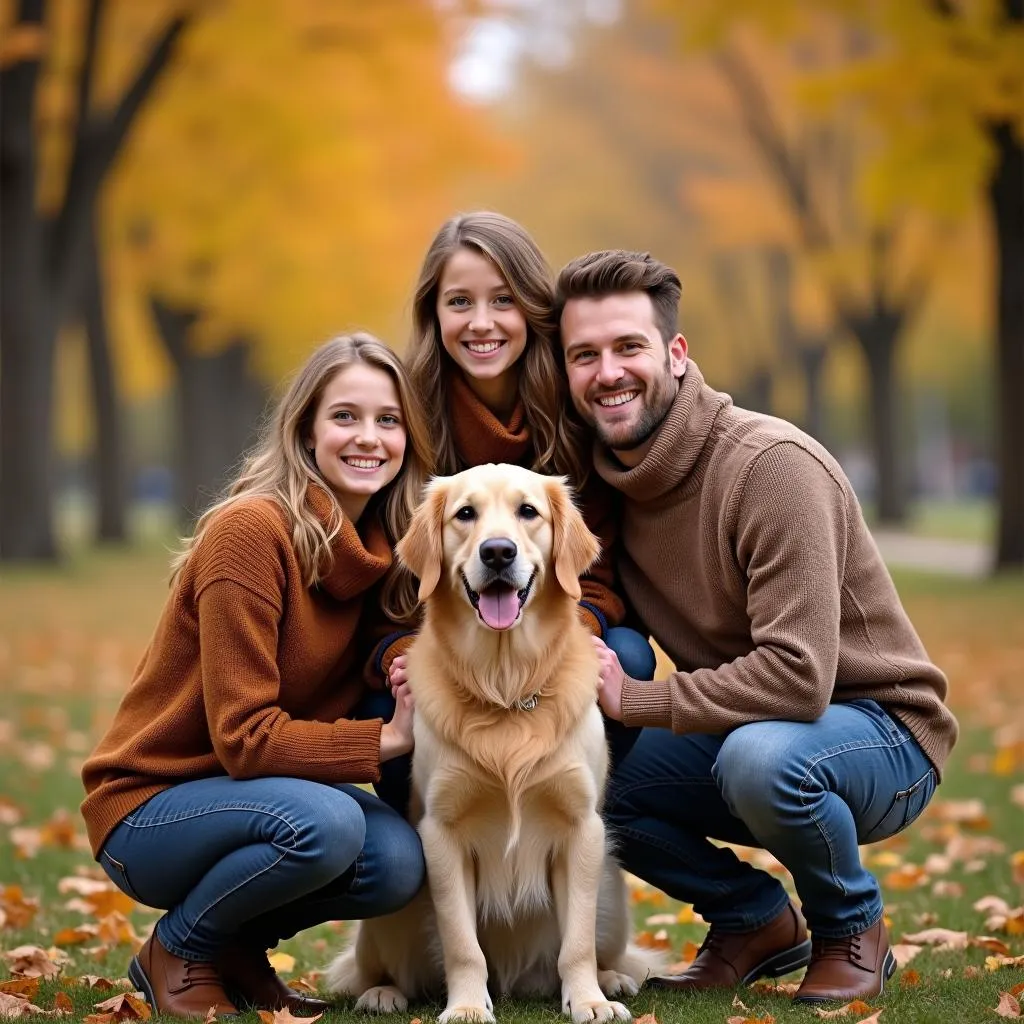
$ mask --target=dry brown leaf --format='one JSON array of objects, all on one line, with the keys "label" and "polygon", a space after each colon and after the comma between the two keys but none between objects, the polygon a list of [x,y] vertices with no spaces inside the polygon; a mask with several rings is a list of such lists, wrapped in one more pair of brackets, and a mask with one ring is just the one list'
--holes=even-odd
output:
[{"label": "dry brown leaf", "polygon": [[924,947],[920,945],[907,943],[898,943],[891,946],[891,950],[896,960],[898,967],[903,968],[915,957],[921,952]]},{"label": "dry brown leaf", "polygon": [[726,1024],[775,1024],[775,1016],[768,1014],[762,1017],[749,1017],[732,1016],[727,1018]]},{"label": "dry brown leaf", "polygon": [[1019,1001],[1012,995],[1008,992],[1001,992],[998,1005],[992,1010],[996,1015],[1005,1018],[1018,1018],[1022,1015]]},{"label": "dry brown leaf", "polygon": [[108,990],[114,988],[114,982],[109,979],[103,977],[92,975],[83,975],[76,979],[71,979],[82,986],[102,990]]},{"label": "dry brown leaf", "polygon": [[908,943],[935,946],[938,951],[957,950],[967,949],[968,943],[968,935],[966,931],[956,931],[944,928],[931,928],[916,933],[903,935],[903,942]]},{"label": "dry brown leaf", "polygon": [[323,1016],[323,1012],[310,1017],[298,1017],[293,1015],[287,1007],[273,1011],[258,1011],[261,1019],[267,1024],[301,1024],[301,1022],[312,1022],[318,1020]]},{"label": "dry brown leaf", "polygon": [[36,998],[41,983],[39,977],[21,977],[0,983],[0,992],[31,1000]]},{"label": "dry brown leaf", "polygon": [[54,1008],[68,1014],[74,1013],[74,1003],[65,991],[60,991],[55,995]]},{"label": "dry brown leaf", "polygon": [[417,1017],[412,1019],[409,1023],[410,1024],[422,1024],[422,1020]]},{"label": "dry brown leaf", "polygon": [[41,977],[47,979],[55,978],[60,972],[60,968],[46,952],[38,946],[24,945],[2,954],[7,961],[11,974],[17,977]]},{"label": "dry brown leaf", "polygon": [[649,1013],[637,1018],[634,1022],[634,1024],[659,1024],[659,1023],[654,1013]]},{"label": "dry brown leaf", "polygon": [[832,1019],[872,1012],[872,1008],[862,1000],[855,1000],[851,1002],[832,1010],[815,1007],[813,1011],[820,1019]]},{"label": "dry brown leaf", "polygon": [[667,949],[671,948],[671,943],[669,939],[667,931],[663,929],[655,933],[645,930],[640,932],[636,935],[634,940],[636,945],[642,948],[655,949]]},{"label": "dry brown leaf", "polygon": [[921,866],[908,862],[896,869],[883,876],[882,881],[883,885],[890,889],[901,891],[911,890],[927,884],[931,881],[930,875]]},{"label": "dry brown leaf", "polygon": [[98,925],[85,924],[75,927],[64,928],[58,931],[54,937],[54,941],[62,945],[75,946],[94,939],[98,936]]},{"label": "dry brown leaf", "polygon": [[1014,880],[1017,884],[1024,885],[1024,850],[1014,852],[1011,856],[1010,861]]},{"label": "dry brown leaf", "polygon": [[1008,945],[1000,939],[990,936],[977,936],[970,939],[970,945],[985,949],[993,954],[1008,956],[1011,951]]},{"label": "dry brown leaf", "polygon": [[950,897],[956,899],[962,898],[964,894],[964,887],[962,883],[947,879],[943,879],[936,882],[932,888],[932,894],[937,897]]},{"label": "dry brown leaf", "polygon": [[1018,806],[1024,808],[1024,783],[1015,785],[1011,790],[1010,798],[1013,803]]},{"label": "dry brown leaf", "polygon": [[965,800],[942,800],[933,802],[930,811],[931,816],[942,820],[981,830],[991,829],[991,823],[986,813],[984,805],[980,799],[973,798]]},{"label": "dry brown leaf", "polygon": [[217,1006],[211,1005],[208,1009],[207,1013],[204,1019],[204,1024],[212,1024],[218,1019],[216,1007]]},{"label": "dry brown leaf", "polygon": [[287,953],[279,952],[269,956],[269,961],[277,973],[289,974],[293,972],[295,967],[295,957]]},{"label": "dry brown leaf", "polygon": [[0,886],[0,915],[2,915],[3,925],[12,928],[22,928],[29,924],[39,909],[39,901],[34,898],[26,898],[20,886],[16,885]]},{"label": "dry brown leaf", "polygon": [[904,987],[915,987],[919,985],[921,980],[919,973],[915,970],[911,968],[901,972],[900,979],[900,984]]},{"label": "dry brown leaf", "polygon": [[734,995],[734,998],[732,1002],[732,1008],[736,1009],[748,1014],[751,1013],[750,1009],[741,1000],[738,995]]},{"label": "dry brown leaf", "polygon": [[1024,967],[1024,955],[1016,956],[1010,956],[990,955],[985,958],[985,969],[989,971],[994,971],[1006,968]]},{"label": "dry brown leaf", "polygon": [[151,1016],[151,1010],[147,1003],[132,993],[120,993],[99,1003],[94,1004],[94,1008],[102,1013],[112,1013],[117,1020],[148,1020]]},{"label": "dry brown leaf", "polygon": [[1011,995],[1020,996],[1024,991],[1024,981],[1014,986],[1009,990]]},{"label": "dry brown leaf", "polygon": [[111,1024],[118,1019],[115,1014],[109,1013],[93,1014],[88,1015],[83,1018],[83,1024]]},{"label": "dry brown leaf", "polygon": [[855,1022],[855,1024],[879,1024],[880,1018],[885,1009],[883,1008],[877,1010],[868,1017],[863,1018],[859,1021]]},{"label": "dry brown leaf", "polygon": [[761,994],[791,996],[795,995],[800,986],[800,982],[779,982],[766,979],[759,979],[751,984],[750,988]]}]

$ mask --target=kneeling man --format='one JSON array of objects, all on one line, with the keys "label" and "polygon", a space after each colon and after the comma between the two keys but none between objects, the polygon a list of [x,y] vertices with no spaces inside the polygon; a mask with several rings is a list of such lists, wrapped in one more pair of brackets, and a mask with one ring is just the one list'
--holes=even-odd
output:
[{"label": "kneeling man", "polygon": [[[930,800],[958,731],[945,702],[947,679],[929,659],[906,614],[841,467],[823,447],[788,422],[744,410],[706,384],[676,326],[681,283],[674,271],[644,253],[609,251],[586,255],[563,268],[557,285],[562,344],[572,401],[596,434],[594,457],[597,474],[624,494],[618,569],[626,593],[641,620],[678,668],[666,680],[641,682],[625,677],[613,653],[603,648],[600,703],[608,716],[645,729],[614,779],[606,806],[624,866],[673,897],[691,903],[711,926],[693,966],[661,984],[688,991],[729,987],[809,966],[796,998],[803,1002],[874,997],[894,970],[878,883],[861,863],[857,845],[885,839],[912,823]],[[742,861],[708,838],[767,849],[791,872],[802,907],[802,916],[775,877]]]}]

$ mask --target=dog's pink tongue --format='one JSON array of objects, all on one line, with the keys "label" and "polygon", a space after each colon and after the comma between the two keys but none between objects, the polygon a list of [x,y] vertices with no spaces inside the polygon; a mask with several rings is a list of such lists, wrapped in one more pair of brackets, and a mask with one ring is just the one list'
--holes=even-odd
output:
[{"label": "dog's pink tongue", "polygon": [[479,593],[478,611],[484,622],[493,629],[503,630],[508,628],[516,621],[519,611],[519,602],[517,593],[514,589],[502,584],[495,584]]}]

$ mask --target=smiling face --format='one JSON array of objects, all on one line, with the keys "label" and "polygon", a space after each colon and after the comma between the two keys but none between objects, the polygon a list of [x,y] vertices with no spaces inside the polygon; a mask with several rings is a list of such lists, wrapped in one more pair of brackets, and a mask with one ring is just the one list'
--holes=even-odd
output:
[{"label": "smiling face", "polygon": [[314,414],[307,442],[322,477],[334,493],[348,518],[354,522],[358,520],[370,497],[392,482],[401,470],[406,446],[406,432],[397,388],[390,374],[379,367],[356,362],[340,371],[326,384]]},{"label": "smiling face", "polygon": [[436,311],[442,342],[447,353],[464,372],[471,386],[488,405],[490,396],[515,385],[515,365],[523,353],[527,340],[527,323],[506,282],[494,263],[475,249],[460,247],[449,258],[439,279]]},{"label": "smiling face", "polygon": [[615,452],[626,466],[639,463],[645,446],[671,407],[686,368],[687,341],[679,333],[666,344],[655,324],[653,307],[648,294],[638,291],[567,300],[561,318],[561,335],[571,396],[579,414],[595,430],[600,440]]},{"label": "smiling face", "polygon": [[426,600],[440,587],[470,607],[480,625],[497,632],[517,627],[530,603],[552,585],[578,600],[580,595],[579,576],[598,555],[598,544],[572,502],[564,482],[517,466],[489,464],[475,467],[454,476],[435,479],[407,534],[398,545],[398,554],[420,581],[420,600]]}]

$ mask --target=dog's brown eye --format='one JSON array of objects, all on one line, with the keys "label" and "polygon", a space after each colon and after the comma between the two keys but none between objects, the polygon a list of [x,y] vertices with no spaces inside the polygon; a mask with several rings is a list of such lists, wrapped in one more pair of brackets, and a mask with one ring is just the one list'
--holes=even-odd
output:
[{"label": "dog's brown eye", "polygon": [[531,520],[537,518],[539,514],[538,510],[533,506],[527,503],[522,503],[519,508],[518,513],[520,517],[527,520]]},{"label": "dog's brown eye", "polygon": [[455,514],[455,518],[460,521],[467,522],[474,520],[476,517],[476,512],[474,508],[468,504],[458,509]]}]

